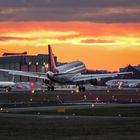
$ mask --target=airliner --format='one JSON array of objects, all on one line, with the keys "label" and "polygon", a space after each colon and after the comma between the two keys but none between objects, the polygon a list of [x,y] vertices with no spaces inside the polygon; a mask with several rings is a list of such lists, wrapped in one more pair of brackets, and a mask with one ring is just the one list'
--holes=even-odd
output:
[{"label": "airliner", "polygon": [[16,83],[11,81],[1,81],[0,84],[0,89],[3,89],[8,92],[9,91],[11,91],[13,87],[14,88],[16,85]]},{"label": "airliner", "polygon": [[139,87],[140,85],[140,79],[116,79],[114,80],[110,80],[106,82],[106,85],[110,87],[118,87],[119,88],[124,87],[128,87],[132,88]]},{"label": "airliner", "polygon": [[[31,77],[42,79],[44,83],[48,84],[48,90],[54,90],[54,87],[52,83],[59,83],[61,84],[74,83],[76,84],[80,91],[85,91],[85,87],[83,85],[85,81],[89,81],[92,85],[96,85],[101,78],[115,77],[116,76],[123,74],[128,74],[132,72],[110,73],[112,74],[83,74],[82,71],[83,73],[86,69],[85,65],[83,62],[79,61],[74,61],[60,66],[56,66],[54,58],[54,55],[51,48],[51,45],[48,45],[49,63],[49,69],[46,73],[38,72],[29,72],[13,70],[4,69],[0,69],[0,71],[7,72],[10,74],[15,75]],[[50,81],[52,82],[47,82]]]}]

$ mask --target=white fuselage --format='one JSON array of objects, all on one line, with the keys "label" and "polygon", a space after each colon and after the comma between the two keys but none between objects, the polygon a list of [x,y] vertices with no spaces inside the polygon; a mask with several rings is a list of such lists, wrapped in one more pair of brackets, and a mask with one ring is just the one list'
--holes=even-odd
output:
[{"label": "white fuselage", "polygon": [[114,87],[112,86],[117,87],[135,87],[140,86],[140,80],[138,79],[116,79],[114,80],[110,80],[106,82],[107,87],[108,86],[111,86]]},{"label": "white fuselage", "polygon": [[14,82],[0,82],[0,89],[8,89],[6,90],[14,88],[16,85]]},{"label": "white fuselage", "polygon": [[85,71],[85,66],[82,62],[78,61],[75,61],[67,64],[65,64],[61,66],[57,67],[58,73],[56,73],[48,72],[48,76],[53,82],[60,83],[67,83],[72,82],[72,81],[74,77],[74,76],[78,75],[83,71]]},{"label": "white fuselage", "polygon": [[15,83],[13,82],[0,82],[0,88],[10,87],[14,87],[15,85]]}]

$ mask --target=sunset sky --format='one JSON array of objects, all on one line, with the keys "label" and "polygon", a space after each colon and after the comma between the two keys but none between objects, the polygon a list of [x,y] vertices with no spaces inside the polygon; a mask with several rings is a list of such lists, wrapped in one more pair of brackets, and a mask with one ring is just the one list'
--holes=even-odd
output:
[{"label": "sunset sky", "polygon": [[130,64],[132,65],[136,65],[140,64],[140,0],[1,0],[0,3],[0,55],[5,51],[17,52],[21,52],[26,51],[30,54],[48,53],[47,49],[47,45],[51,44],[55,55],[58,57],[58,61],[62,62],[66,62],[75,60],[79,60],[83,61],[86,65],[88,69],[99,70],[106,70],[115,71]]}]

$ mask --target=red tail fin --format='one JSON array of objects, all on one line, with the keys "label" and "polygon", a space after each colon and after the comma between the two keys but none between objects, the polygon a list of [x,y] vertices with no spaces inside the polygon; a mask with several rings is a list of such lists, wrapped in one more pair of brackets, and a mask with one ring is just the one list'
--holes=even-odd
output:
[{"label": "red tail fin", "polygon": [[49,59],[49,70],[54,73],[57,73],[58,72],[56,68],[54,57],[54,55],[51,48],[51,45],[48,45]]}]

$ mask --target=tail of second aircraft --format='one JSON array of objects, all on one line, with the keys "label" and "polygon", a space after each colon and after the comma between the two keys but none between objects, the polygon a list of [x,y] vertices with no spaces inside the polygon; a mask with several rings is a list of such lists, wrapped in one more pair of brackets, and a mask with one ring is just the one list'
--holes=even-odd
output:
[{"label": "tail of second aircraft", "polygon": [[52,73],[57,73],[58,71],[56,68],[54,57],[54,55],[51,48],[51,45],[48,45],[49,59],[49,71],[54,72]]}]

